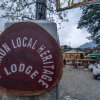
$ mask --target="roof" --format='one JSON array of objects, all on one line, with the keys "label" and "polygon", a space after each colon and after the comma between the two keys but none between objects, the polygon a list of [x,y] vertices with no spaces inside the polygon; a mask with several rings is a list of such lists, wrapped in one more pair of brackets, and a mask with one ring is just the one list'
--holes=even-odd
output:
[{"label": "roof", "polygon": [[100,52],[94,52],[96,53],[88,54],[91,56],[100,56]]},{"label": "roof", "polygon": [[84,52],[76,50],[71,50],[63,53],[72,54],[77,54],[75,53],[80,54],[78,53],[83,54],[87,52]]},{"label": "roof", "polygon": [[96,53],[94,53],[88,54],[88,55],[84,57],[100,57],[100,52],[94,52]]},{"label": "roof", "polygon": [[83,56],[86,58],[95,58],[97,56],[92,56],[88,54],[89,55]]}]

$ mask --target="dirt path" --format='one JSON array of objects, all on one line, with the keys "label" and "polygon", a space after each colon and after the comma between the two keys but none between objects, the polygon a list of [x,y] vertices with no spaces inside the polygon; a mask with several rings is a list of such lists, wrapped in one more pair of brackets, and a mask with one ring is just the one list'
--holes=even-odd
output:
[{"label": "dirt path", "polygon": [[92,73],[88,71],[86,71],[83,69],[76,69],[71,66],[66,65],[64,69],[63,75],[61,80],[59,88],[60,88],[60,100],[100,100],[100,80],[94,80],[93,77]]}]

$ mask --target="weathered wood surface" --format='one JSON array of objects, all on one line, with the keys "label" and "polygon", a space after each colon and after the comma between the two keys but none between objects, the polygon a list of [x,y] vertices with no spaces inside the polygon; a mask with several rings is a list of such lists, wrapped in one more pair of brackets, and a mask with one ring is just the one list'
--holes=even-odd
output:
[{"label": "weathered wood surface", "polygon": [[15,95],[23,96],[38,95],[52,89],[53,87],[57,85],[62,75],[63,65],[61,50],[60,50],[59,46],[52,36],[50,34],[37,24],[32,22],[21,22],[13,24],[4,31],[2,33],[0,37],[0,47],[5,54],[4,56],[0,54],[0,56],[2,56],[3,57],[0,62],[0,87],[6,92]]},{"label": "weathered wood surface", "polygon": [[37,96],[28,96],[30,97],[26,96],[28,97],[15,96],[3,94],[0,95],[0,100],[59,100],[59,96],[58,98],[59,95],[58,90],[58,86],[56,86],[53,90],[47,93]]},{"label": "weathered wood surface", "polygon": [[[58,89],[59,85],[58,83],[58,86],[57,86],[49,92],[47,93],[41,94],[43,95],[35,96],[29,96],[25,97],[19,96],[14,96],[6,94],[4,94],[0,93],[0,100],[59,100],[59,87]],[[55,23],[48,22],[40,20],[41,21],[35,21],[35,23],[37,23],[42,27],[45,29],[46,29],[46,31],[50,33],[57,42],[59,43],[59,38],[57,32],[57,27]],[[6,28],[13,23],[7,23],[5,28]]]}]

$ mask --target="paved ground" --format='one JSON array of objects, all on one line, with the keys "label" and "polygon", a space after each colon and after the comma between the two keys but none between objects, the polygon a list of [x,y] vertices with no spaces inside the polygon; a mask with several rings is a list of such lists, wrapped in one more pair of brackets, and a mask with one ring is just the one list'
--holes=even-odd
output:
[{"label": "paved ground", "polygon": [[71,66],[66,65],[64,69],[63,75],[61,80],[60,83],[60,87],[59,85],[60,91],[60,100],[100,100],[100,80],[94,80],[93,77],[92,73],[83,69],[82,67],[82,69],[78,69],[74,68]]}]

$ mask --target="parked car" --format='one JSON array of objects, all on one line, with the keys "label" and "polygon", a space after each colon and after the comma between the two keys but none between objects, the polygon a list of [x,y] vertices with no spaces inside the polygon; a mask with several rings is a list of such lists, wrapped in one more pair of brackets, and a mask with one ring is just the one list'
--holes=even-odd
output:
[{"label": "parked car", "polygon": [[94,65],[95,64],[90,63],[89,62],[88,68],[92,73]]},{"label": "parked car", "polygon": [[88,64],[88,69],[92,72],[93,72],[93,68],[95,65],[95,60],[91,60],[93,61],[89,61]]},{"label": "parked car", "polygon": [[94,79],[98,79],[96,78],[100,77],[100,59],[98,59],[94,65],[93,68],[93,73]]}]

